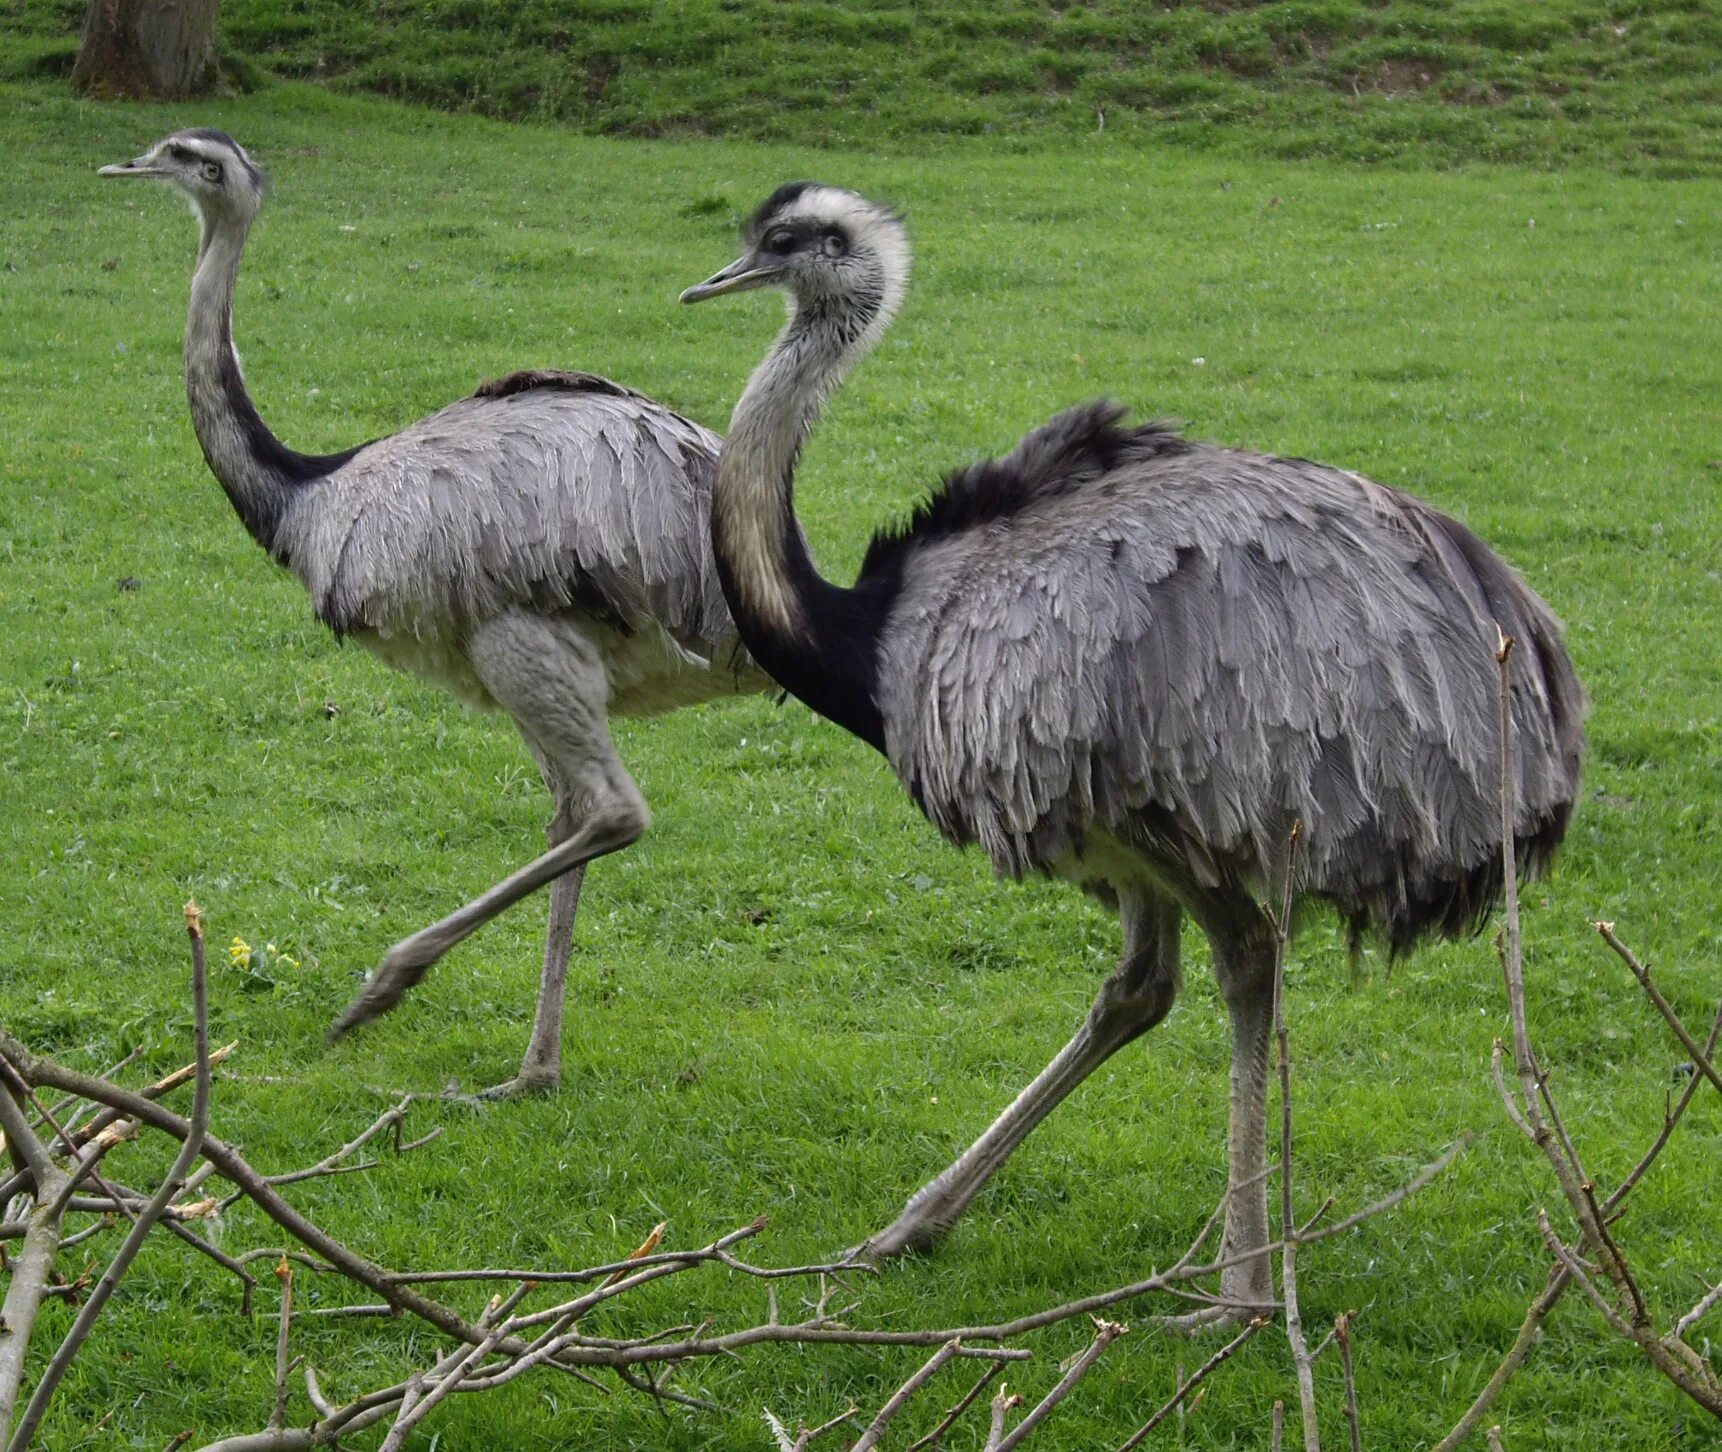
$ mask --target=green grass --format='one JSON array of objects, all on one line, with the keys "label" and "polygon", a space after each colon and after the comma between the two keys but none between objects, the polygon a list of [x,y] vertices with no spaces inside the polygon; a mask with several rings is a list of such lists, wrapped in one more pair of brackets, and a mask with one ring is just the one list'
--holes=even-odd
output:
[{"label": "green grass", "polygon": [[[242,279],[236,331],[263,414],[298,448],[328,449],[394,428],[509,367],[556,363],[608,372],[718,426],[778,320],[768,301],[678,310],[675,293],[734,255],[733,220],[784,177],[813,173],[904,204],[920,258],[907,313],[808,449],[802,495],[811,536],[833,574],[852,568],[873,522],[910,504],[943,467],[1007,445],[1056,406],[1106,391],[1206,436],[1350,465],[1437,501],[1506,552],[1562,614],[1595,706],[1585,799],[1557,877],[1527,898],[1534,1029],[1592,1174],[1617,1179],[1656,1127],[1676,1054],[1586,920],[1613,916],[1694,1024],[1717,994],[1722,572],[1720,184],[1569,170],[1373,171],[1115,146],[1115,138],[822,151],[722,141],[614,142],[277,87],[246,100],[167,110],[79,105],[39,85],[0,87],[0,309],[0,864],[0,1012],[24,1039],[90,1065],[145,1043],[154,1069],[183,1062],[187,1034],[180,904],[195,892],[215,940],[272,941],[300,961],[268,982],[217,972],[214,1030],[244,1045],[217,1097],[217,1127],[267,1169],[306,1163],[368,1120],[383,1102],[361,1086],[483,1085],[513,1072],[529,1023],[544,904],[523,905],[452,954],[383,1026],[330,1050],[322,1031],[384,949],[537,851],[545,802],[511,730],[337,645],[245,535],[202,466],[181,395],[178,345],[194,232],[170,198],[92,175],[184,121],[224,125],[257,150],[278,181]],[[994,886],[981,860],[948,851],[866,750],[796,706],[753,700],[618,728],[620,747],[657,813],[647,840],[591,872],[579,925],[562,1095],[478,1112],[423,1110],[448,1130],[437,1146],[372,1174],[304,1187],[295,1200],[387,1264],[586,1263],[630,1249],[664,1215],[681,1245],[771,1213],[759,1256],[798,1261],[857,1241],[987,1121],[1069,1032],[1118,948],[1113,921],[1059,885]],[[1297,944],[1290,982],[1305,1199],[1361,1205],[1469,1127],[1479,1142],[1424,1196],[1303,1261],[1307,1320],[1361,1307],[1358,1359],[1367,1446],[1417,1447],[1448,1427],[1489,1373],[1544,1274],[1532,1213],[1553,1197],[1539,1160],[1506,1124],[1486,1074],[1503,1000],[1486,938],[1349,974],[1337,932],[1317,921]],[[1104,1069],[1013,1160],[941,1252],[870,1283],[857,1320],[949,1324],[1032,1308],[1164,1265],[1199,1225],[1222,1185],[1226,1031],[1201,942],[1189,938],[1187,991],[1166,1024]],[[149,1448],[260,1424],[270,1395],[272,1326],[240,1319],[235,1291],[166,1243],[146,1253],[58,1399],[45,1446]],[[439,1414],[421,1448],[758,1449],[760,1406],[813,1419],[896,1384],[911,1356],[785,1349],[694,1369],[682,1381],[738,1410],[734,1419],[673,1415],[541,1377]],[[1715,1432],[1571,1298],[1498,1408],[1511,1448],[1702,1448]],[[1665,1307],[1687,1304],[1715,1271],[1719,1103],[1705,1095],[1620,1231]],[[1200,1351],[1140,1333],[1121,1343],[1034,1446],[1112,1447]],[[1263,1447],[1270,1402],[1294,1395],[1282,1339],[1265,1335],[1211,1384],[1186,1446]],[[300,1341],[336,1397],[376,1384],[424,1351],[407,1328],[321,1326]],[[759,1316],[755,1286],[685,1281],[614,1326]],[[1020,1388],[1039,1392],[1082,1330],[1045,1335]],[[274,1231],[235,1211],[224,1244],[274,1243]],[[132,1148],[113,1171],[141,1183],[155,1161]],[[1323,1408],[1340,1433],[1334,1371],[1323,1367]]]},{"label": "green grass", "polygon": [[[897,149],[955,135],[986,135],[996,147],[1094,131],[1102,116],[1112,139],[1169,141],[1269,155],[1452,164],[1481,158],[1553,165],[1579,160],[1666,174],[1716,173],[1722,161],[1722,12],[1706,0],[1275,0],[1143,5],[1131,0],[983,0],[883,7],[868,0],[683,0],[679,3],[451,0],[356,5],[340,0],[227,0],[222,41],[244,79],[269,71],[495,117],[565,121],[594,132],[630,136],[730,136],[832,146],[889,143]],[[69,71],[85,0],[0,0],[14,33],[0,48],[0,77]]]}]

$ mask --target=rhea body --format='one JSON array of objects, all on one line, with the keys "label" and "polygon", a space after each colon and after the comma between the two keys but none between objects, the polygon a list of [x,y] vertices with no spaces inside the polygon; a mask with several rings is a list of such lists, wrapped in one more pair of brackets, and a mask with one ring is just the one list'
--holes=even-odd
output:
[{"label": "rhea body", "polygon": [[549,924],[535,1020],[519,1075],[493,1092],[554,1087],[559,1080],[564,989],[585,862],[633,843],[649,824],[648,808],[612,746],[608,716],[643,716],[770,684],[739,648],[709,551],[707,520],[718,438],[645,396],[592,374],[533,371],[512,374],[392,435],[334,455],[300,455],[273,436],[250,399],[232,338],[232,302],[242,250],[264,195],[265,177],[231,136],[198,127],[173,133],[134,161],[101,169],[103,175],[160,179],[189,198],[202,229],[185,334],[185,378],[192,420],[207,463],[254,539],[304,584],[320,621],[390,664],[443,686],[470,705],[512,716],[554,800],[547,851],[454,913],[395,944],[336,1026],[337,1033],[384,1013],[453,945],[532,890],[551,884]]},{"label": "rhea body", "polygon": [[1280,900],[1293,824],[1302,824],[1292,887],[1403,951],[1427,936],[1464,934],[1487,915],[1500,887],[1497,626],[1520,640],[1511,692],[1519,863],[1540,872],[1563,835],[1575,799],[1583,751],[1583,696],[1549,608],[1469,530],[1412,497],[1341,469],[1195,443],[1162,426],[1127,426],[1111,404],[1071,409],[1025,437],[1010,456],[957,470],[905,525],[876,534],[852,588],[821,580],[793,518],[797,454],[830,391],[881,336],[904,297],[910,255],[900,222],[888,211],[843,189],[792,183],[768,198],[745,229],[745,255],[683,296],[685,302],[766,285],[788,292],[789,320],[737,403],[713,487],[712,542],[726,596],[746,647],[793,694],[881,750],[918,806],[953,844],[980,844],[1002,875],[1053,874],[1076,882],[1120,913],[1124,953],[1074,1037],[983,1135],[866,1246],[877,1257],[924,1245],[948,1227],[1027,1133],[1097,1065],[1165,1017],[1180,986],[1180,919],[1187,913],[1204,931],[1232,1029],[1223,1299],[1235,1310],[1272,1303],[1266,1212],[1265,1112],[1276,933],[1260,903]]}]

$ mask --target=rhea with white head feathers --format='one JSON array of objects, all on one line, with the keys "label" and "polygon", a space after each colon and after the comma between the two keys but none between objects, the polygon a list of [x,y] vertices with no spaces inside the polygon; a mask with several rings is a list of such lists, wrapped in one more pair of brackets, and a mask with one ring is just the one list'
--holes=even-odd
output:
[{"label": "rhea with white head feathers", "polygon": [[1288,837],[1302,823],[1292,889],[1404,951],[1426,936],[1465,934],[1487,915],[1500,888],[1496,625],[1520,641],[1513,684],[1518,862],[1540,872],[1561,840],[1575,800],[1583,751],[1583,697],[1549,608],[1469,530],[1413,498],[1343,470],[1191,442],[1163,426],[1126,426],[1109,403],[1071,409],[1025,437],[1010,456],[957,470],[904,526],[877,534],[850,589],[820,579],[794,521],[795,459],[830,390],[880,336],[903,298],[909,249],[893,214],[845,190],[800,184],[779,189],[747,224],[744,256],[682,297],[685,302],[768,285],[788,292],[791,318],[737,402],[715,482],[711,525],[720,577],[744,643],[789,691],[882,751],[918,805],[954,844],[979,843],[1001,874],[1052,873],[1077,882],[1121,913],[1124,954],[1074,1038],[973,1146],[915,1196],[867,1248],[881,1257],[927,1243],[951,1224],[1018,1142],[1097,1065],[1166,1016],[1180,984],[1179,923],[1185,912],[1204,930],[1232,1026],[1230,1141],[1221,1295],[1234,1310],[1271,1303],[1263,1145],[1275,934],[1259,904],[1284,890]]},{"label": "rhea with white head feathers", "polygon": [[249,397],[232,340],[232,305],[241,252],[266,190],[264,175],[231,136],[198,127],[173,133],[132,162],[102,168],[102,174],[163,180],[190,200],[202,227],[185,337],[185,379],[194,426],[208,464],[255,540],[305,584],[319,619],[389,662],[451,689],[472,706],[503,709],[514,719],[554,799],[548,851],[451,915],[396,944],[337,1025],[338,1032],[386,1012],[447,949],[530,891],[551,884],[549,924],[537,1012],[520,1074],[498,1090],[551,1088],[558,1081],[564,988],[584,863],[633,843],[649,822],[645,804],[610,742],[607,715],[644,715],[768,684],[737,645],[709,552],[707,516],[718,441],[714,435],[640,394],[592,374],[536,371],[512,374],[393,435],[335,455],[304,455],[284,446],[265,425]]}]

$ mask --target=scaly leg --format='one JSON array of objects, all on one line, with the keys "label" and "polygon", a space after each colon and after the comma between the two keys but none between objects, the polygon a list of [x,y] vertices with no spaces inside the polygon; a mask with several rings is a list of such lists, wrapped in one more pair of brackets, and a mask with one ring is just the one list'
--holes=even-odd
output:
[{"label": "scaly leg", "polygon": [[[483,623],[468,640],[468,659],[490,693],[513,718],[548,773],[570,793],[573,827],[562,841],[455,912],[396,944],[331,1030],[332,1039],[389,1011],[444,953],[526,895],[598,857],[631,845],[650,824],[645,802],[614,751],[607,729],[608,679],[597,650],[572,620],[513,614]],[[554,988],[559,1003],[567,962],[563,953]],[[570,933],[578,884],[565,901]]]},{"label": "scaly leg", "polygon": [[518,1076],[481,1092],[479,1098],[496,1099],[515,1095],[552,1092],[561,1085],[561,1038],[567,977],[572,947],[572,935],[585,868],[583,863],[552,883],[545,957],[532,1030]]},{"label": "scaly leg", "polygon": [[[1269,1058],[1273,1021],[1273,938],[1263,919],[1233,933],[1209,932],[1214,947],[1216,975],[1231,1017],[1232,1055],[1230,1078],[1227,1203],[1220,1258],[1227,1261],[1268,1244],[1266,1152],[1266,1116]],[[1274,1304],[1271,1256],[1263,1252],[1228,1266],[1221,1273],[1221,1295],[1232,1306],[1271,1309]],[[1229,1312],[1230,1319],[1243,1319],[1248,1313],[1240,1309]]]},{"label": "scaly leg", "polygon": [[1171,899],[1136,889],[1119,894],[1126,946],[1120,965],[1104,983],[1083,1024],[1065,1047],[965,1153],[912,1197],[895,1221],[860,1247],[859,1255],[881,1260],[911,1249],[923,1249],[954,1224],[977,1192],[1039,1122],[1099,1064],[1160,1021],[1170,1009],[1179,987],[1179,907]]}]

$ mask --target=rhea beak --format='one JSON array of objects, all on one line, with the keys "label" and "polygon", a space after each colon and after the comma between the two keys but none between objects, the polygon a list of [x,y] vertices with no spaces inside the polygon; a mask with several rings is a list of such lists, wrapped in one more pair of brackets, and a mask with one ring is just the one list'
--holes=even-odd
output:
[{"label": "rhea beak", "polygon": [[726,294],[750,290],[769,284],[781,273],[781,264],[759,260],[754,252],[739,258],[705,281],[686,290],[680,296],[681,303],[693,303]]},{"label": "rhea beak", "polygon": [[165,170],[155,165],[151,155],[145,155],[126,162],[103,166],[98,169],[98,176],[115,176],[158,177],[166,174]]}]

